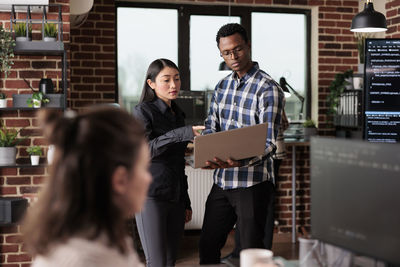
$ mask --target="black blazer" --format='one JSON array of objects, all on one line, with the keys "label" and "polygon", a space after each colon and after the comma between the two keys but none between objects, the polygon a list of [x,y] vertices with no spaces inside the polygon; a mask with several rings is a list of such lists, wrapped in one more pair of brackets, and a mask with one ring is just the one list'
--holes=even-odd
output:
[{"label": "black blazer", "polygon": [[140,103],[133,109],[133,114],[144,123],[146,134],[148,140],[151,156],[151,160],[150,171],[153,177],[153,181],[149,188],[148,197],[166,201],[181,202],[190,210],[190,201],[187,190],[188,189],[187,178],[184,171],[185,167],[185,161],[184,157],[188,141],[193,140],[193,135],[192,126],[185,126],[184,119],[185,115],[173,100],[170,108],[165,102],[156,97],[153,101]]}]

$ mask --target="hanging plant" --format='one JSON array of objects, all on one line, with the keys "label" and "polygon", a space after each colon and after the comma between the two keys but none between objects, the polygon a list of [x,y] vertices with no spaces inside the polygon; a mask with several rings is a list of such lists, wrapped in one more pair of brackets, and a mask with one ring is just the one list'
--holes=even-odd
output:
[{"label": "hanging plant", "polygon": [[12,58],[14,58],[14,50],[15,42],[10,32],[9,32],[0,25],[0,69],[4,74],[5,79],[7,79],[7,77],[14,62],[13,62]]}]

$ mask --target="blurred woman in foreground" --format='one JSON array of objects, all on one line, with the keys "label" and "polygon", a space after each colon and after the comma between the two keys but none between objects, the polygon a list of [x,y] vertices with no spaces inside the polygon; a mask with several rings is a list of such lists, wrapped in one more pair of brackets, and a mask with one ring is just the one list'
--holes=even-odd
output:
[{"label": "blurred woman in foreground", "polygon": [[144,203],[151,180],[151,176],[148,170],[149,162],[148,146],[144,138],[143,126],[128,113],[117,108],[105,107],[91,110],[73,118],[60,117],[57,113],[43,113],[41,117],[44,124],[44,131],[48,136],[49,142],[55,145],[55,154],[48,179],[36,203],[30,209],[24,223],[25,241],[29,250],[35,257],[32,267],[60,266],[79,266],[143,266],[139,261],[126,230],[126,220],[141,209]]}]

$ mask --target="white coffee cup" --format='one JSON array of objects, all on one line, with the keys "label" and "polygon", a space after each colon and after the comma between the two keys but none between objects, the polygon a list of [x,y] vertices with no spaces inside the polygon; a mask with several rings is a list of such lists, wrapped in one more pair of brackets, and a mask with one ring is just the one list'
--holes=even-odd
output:
[{"label": "white coffee cup", "polygon": [[363,78],[361,77],[353,77],[353,85],[354,89],[358,90],[363,88]]},{"label": "white coffee cup", "polygon": [[263,266],[269,264],[273,264],[273,252],[269,250],[265,249],[253,248],[249,248],[251,249],[245,249],[240,252],[240,266],[243,267],[253,267],[258,265]]}]

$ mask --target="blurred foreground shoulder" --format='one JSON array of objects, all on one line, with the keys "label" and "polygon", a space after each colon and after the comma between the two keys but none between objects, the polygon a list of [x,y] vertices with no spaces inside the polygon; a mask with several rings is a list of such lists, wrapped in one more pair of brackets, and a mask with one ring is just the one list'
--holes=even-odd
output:
[{"label": "blurred foreground shoulder", "polygon": [[108,266],[129,267],[144,267],[144,265],[140,262],[136,253],[132,248],[131,241],[128,249],[124,255],[115,247],[108,246],[105,241],[100,239],[93,240],[89,240],[82,238],[71,238],[65,243],[54,246],[48,254],[44,256],[39,254],[33,261],[32,267],[49,267],[53,266],[64,267],[104,267]]}]

